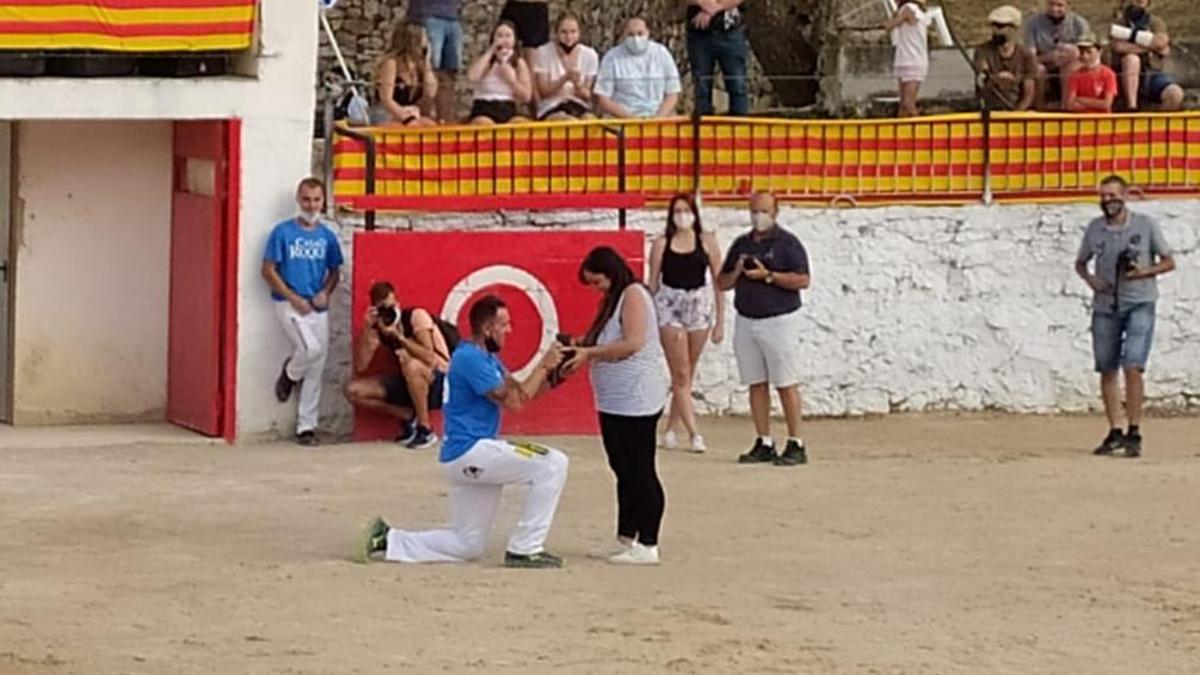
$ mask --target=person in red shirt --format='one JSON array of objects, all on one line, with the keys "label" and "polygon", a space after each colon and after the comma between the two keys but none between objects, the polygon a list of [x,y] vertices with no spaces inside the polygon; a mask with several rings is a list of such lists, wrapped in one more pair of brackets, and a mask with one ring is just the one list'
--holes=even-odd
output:
[{"label": "person in red shirt", "polygon": [[1064,109],[1071,112],[1099,112],[1110,113],[1118,91],[1118,83],[1115,73],[1101,62],[1099,46],[1094,34],[1088,33],[1080,37],[1076,44],[1083,67],[1070,75],[1064,102]]}]

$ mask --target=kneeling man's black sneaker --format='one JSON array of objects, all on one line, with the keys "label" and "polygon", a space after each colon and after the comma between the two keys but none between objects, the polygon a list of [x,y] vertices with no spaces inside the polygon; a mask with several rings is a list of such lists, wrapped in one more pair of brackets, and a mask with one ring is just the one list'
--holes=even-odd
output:
[{"label": "kneeling man's black sneaker", "polygon": [[773,446],[767,446],[760,437],[749,452],[739,456],[738,461],[743,464],[762,463],[772,463],[777,459],[777,455]]},{"label": "kneeling man's black sneaker", "polygon": [[792,466],[806,464],[808,460],[805,447],[794,441],[788,441],[784,451],[774,462],[776,466]]},{"label": "kneeling man's black sneaker", "polygon": [[518,554],[511,552],[505,552],[504,563],[504,567],[517,568],[544,569],[560,568],[564,565],[562,558],[543,551],[529,554]]},{"label": "kneeling man's black sneaker", "polygon": [[1130,458],[1137,458],[1141,456],[1142,452],[1142,436],[1138,432],[1124,437],[1124,456]]},{"label": "kneeling man's black sneaker", "polygon": [[1124,447],[1125,441],[1124,433],[1119,429],[1111,429],[1109,433],[1102,442],[1093,452],[1094,455],[1110,455]]}]

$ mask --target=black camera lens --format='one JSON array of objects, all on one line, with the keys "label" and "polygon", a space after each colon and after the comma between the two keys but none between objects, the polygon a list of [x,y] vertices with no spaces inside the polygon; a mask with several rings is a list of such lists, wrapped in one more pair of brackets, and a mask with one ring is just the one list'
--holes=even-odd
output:
[{"label": "black camera lens", "polygon": [[377,314],[379,318],[380,323],[385,326],[389,326],[394,325],[398,317],[398,314],[394,306],[381,305],[376,307]]}]

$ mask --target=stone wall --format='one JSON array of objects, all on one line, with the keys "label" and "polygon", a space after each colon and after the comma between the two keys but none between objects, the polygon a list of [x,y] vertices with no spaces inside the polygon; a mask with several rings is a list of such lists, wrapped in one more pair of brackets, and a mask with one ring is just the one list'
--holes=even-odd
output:
[{"label": "stone wall", "polygon": [[[1097,213],[1094,205],[975,207],[820,210],[785,208],[779,220],[806,242],[813,264],[813,287],[806,295],[800,335],[807,415],[834,416],[946,410],[996,410],[1026,413],[1078,412],[1098,409],[1098,388],[1091,368],[1088,291],[1071,267],[1085,223]],[[1150,406],[1174,409],[1200,407],[1200,361],[1196,357],[1200,328],[1200,233],[1194,202],[1145,202],[1135,207],[1158,218],[1177,253],[1178,270],[1162,279],[1155,347],[1147,380]],[[705,351],[697,377],[698,410],[706,414],[742,414],[748,411],[745,389],[738,384],[731,340]],[[349,370],[349,288],[342,285],[333,314],[334,336],[323,409],[336,426],[346,427],[349,411],[338,393]],[[746,228],[745,212],[733,209],[707,209],[704,215],[725,248]],[[611,214],[568,214],[532,224],[550,227],[577,227],[614,222]],[[661,211],[633,215],[630,226],[653,233],[661,227]],[[461,217],[414,220],[421,229],[463,228]],[[497,215],[475,219],[469,226],[483,228],[529,222]],[[343,223],[343,244],[350,245],[351,222]]]},{"label": "stone wall", "polygon": [[[688,72],[681,4],[676,0],[614,0],[610,2],[594,2],[583,0],[554,0],[550,3],[552,21],[565,9],[581,17],[584,41],[602,53],[616,43],[624,17],[642,12],[649,19],[652,35],[670,48],[685,78]],[[360,76],[373,78],[375,65],[384,48],[393,26],[405,16],[407,0],[342,0],[329,14],[330,21],[347,60]],[[504,4],[503,0],[464,0],[461,12],[465,36],[465,56],[469,60],[486,50],[489,34]],[[770,84],[763,76],[758,61],[751,57],[751,82],[752,104],[755,110],[765,110],[775,106]],[[322,34],[319,69],[323,75],[334,71],[337,66],[326,36]],[[460,77],[458,99],[460,114],[466,114],[470,101],[470,87]],[[685,84],[685,109],[690,110],[690,85]],[[318,93],[319,101],[324,101],[324,91]],[[723,109],[724,103],[718,99],[718,110]]]}]

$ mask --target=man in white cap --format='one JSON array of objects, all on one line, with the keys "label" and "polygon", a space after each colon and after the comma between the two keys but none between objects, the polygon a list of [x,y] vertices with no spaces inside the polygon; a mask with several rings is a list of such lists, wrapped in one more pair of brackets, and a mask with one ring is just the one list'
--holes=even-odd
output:
[{"label": "man in white cap", "polygon": [[984,77],[983,94],[990,109],[1027,111],[1031,106],[1035,95],[1036,60],[1028,50],[1021,46],[1017,38],[1017,33],[1022,21],[1021,11],[1009,4],[994,9],[987,17],[993,34],[990,41],[976,48],[974,59],[975,69]]}]

